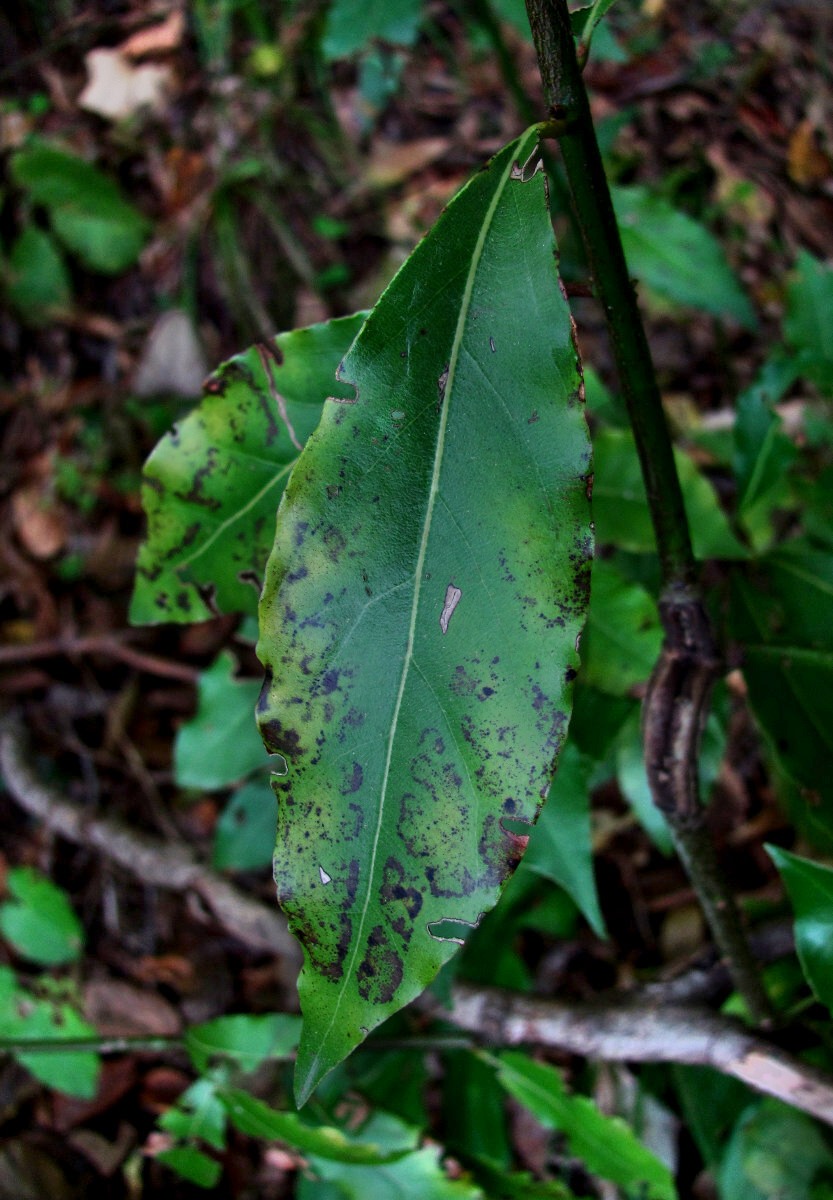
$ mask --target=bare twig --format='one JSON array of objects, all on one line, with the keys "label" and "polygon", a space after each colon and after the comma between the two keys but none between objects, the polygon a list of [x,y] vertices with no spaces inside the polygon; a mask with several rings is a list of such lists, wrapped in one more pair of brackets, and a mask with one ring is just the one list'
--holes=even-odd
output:
[{"label": "bare twig", "polygon": [[49,831],[74,843],[92,847],[146,884],[197,895],[223,928],[253,950],[278,955],[283,965],[283,982],[293,988],[299,962],[299,947],[288,931],[285,919],[278,909],[265,906],[201,863],[184,843],[167,843],[140,833],[113,819],[90,816],[40,779],[27,757],[21,724],[8,717],[0,727],[0,765],[8,790],[19,805],[42,822]]},{"label": "bare twig", "polygon": [[709,1066],[725,1075],[732,1076],[757,1091],[776,1098],[833,1126],[833,1079],[759,1037],[749,1033],[744,1025],[699,1006],[635,1002],[622,999],[578,1005],[566,1002],[533,998],[499,990],[460,984],[453,989],[451,1011],[441,1010],[444,1018],[495,1046],[526,1044],[552,1048],[607,1062],[664,1062]]},{"label": "bare twig", "polygon": [[26,644],[0,646],[0,666],[34,661],[47,658],[62,657],[100,656],[114,658],[137,670],[191,684],[196,680],[198,673],[196,669],[185,664],[165,659],[126,644],[121,635],[114,634],[71,637],[59,637]]}]

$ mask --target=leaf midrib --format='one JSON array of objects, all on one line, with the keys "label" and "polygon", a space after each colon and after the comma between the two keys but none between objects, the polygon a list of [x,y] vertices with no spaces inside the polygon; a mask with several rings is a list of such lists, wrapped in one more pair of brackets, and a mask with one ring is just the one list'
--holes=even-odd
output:
[{"label": "leaf midrib", "polygon": [[534,133],[518,140],[516,154],[508,158],[503,177],[496,188],[483,220],[472,255],[451,348],[445,392],[440,411],[440,420],[425,516],[414,575],[414,591],[404,660],[389,735],[376,824],[374,833],[364,901],[353,944],[352,954],[343,974],[339,995],[333,1008],[330,1021],[320,1041],[320,1048],[311,1063],[306,1080],[317,1079],[317,1068],[334,1027],[362,945],[375,875],[375,867],[381,835],[394,746],[399,717],[412,661],[424,566],[439,486],[448,418],[453,398],[456,373],[475,282],[487,237],[498,205],[511,176],[515,162],[521,157],[523,145]]}]

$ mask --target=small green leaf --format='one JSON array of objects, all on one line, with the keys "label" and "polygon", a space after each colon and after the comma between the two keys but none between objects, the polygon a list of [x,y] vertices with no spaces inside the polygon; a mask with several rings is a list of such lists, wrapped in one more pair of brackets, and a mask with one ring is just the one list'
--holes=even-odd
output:
[{"label": "small green leaf", "polygon": [[28,866],[11,869],[7,878],[7,884],[13,899],[0,905],[0,931],[21,955],[45,966],[56,966],[76,961],[80,956],[84,942],[83,928],[71,906],[65,892],[39,872]]},{"label": "small green leaf", "polygon": [[222,1165],[195,1147],[184,1145],[170,1148],[162,1151],[155,1155],[155,1159],[185,1179],[197,1186],[209,1189],[216,1187],[222,1174]]},{"label": "small green leaf", "polygon": [[405,1143],[388,1148],[374,1141],[370,1135],[364,1140],[353,1138],[337,1127],[307,1124],[297,1113],[277,1111],[247,1092],[233,1089],[222,1089],[220,1095],[232,1124],[241,1132],[253,1137],[281,1141],[307,1155],[316,1155],[319,1159],[344,1163],[378,1165],[391,1164],[411,1152],[416,1134],[409,1132]]},{"label": "small green leaf", "polygon": [[287,479],[305,441],[318,422],[326,396],[348,396],[351,390],[335,382],[335,370],[365,318],[363,313],[288,333],[252,348],[221,366],[207,383],[205,399],[159,443],[146,463],[142,499],[148,519],[148,536],[139,553],[136,584],[129,617],[133,623],[192,622],[210,618],[215,610],[255,614],[266,561],[274,536],[275,513]]},{"label": "small green leaf", "polygon": [[789,895],[795,914],[796,949],[806,978],[818,1000],[833,1011],[833,869],[811,861],[770,845],[766,847],[781,875]]},{"label": "small green leaf", "polygon": [[[254,721],[255,706],[260,688],[258,681],[235,679],[235,659],[229,651],[222,651],[210,668],[201,673],[198,680],[198,705],[196,715],[178,730],[174,746],[174,772],[177,785],[187,788],[218,789],[235,783],[266,763],[266,757]],[[269,796],[264,793],[264,805],[269,803]]]},{"label": "small green leaf", "polygon": [[593,767],[592,760],[582,754],[569,742],[562,753],[550,793],[530,837],[529,845],[523,860],[523,866],[554,882],[564,889],[581,910],[594,932],[600,937],[606,937],[605,923],[600,910],[594,873],[590,815],[590,777]]},{"label": "small green leaf", "polygon": [[176,1103],[160,1116],[157,1125],[178,1140],[200,1140],[220,1151],[226,1146],[226,1110],[218,1096],[216,1084],[211,1079],[203,1078],[195,1081],[179,1097]]},{"label": "small green leaf", "polygon": [[808,1116],[773,1100],[766,1100],[746,1110],[733,1132],[717,1177],[720,1196],[741,1200],[827,1200],[833,1178],[833,1156],[817,1124]]},{"label": "small green leaf", "polygon": [[501,1055],[497,1062],[498,1079],[502,1086],[547,1127],[558,1131],[567,1137],[570,1153],[581,1160],[590,1172],[625,1188],[633,1189],[647,1200],[676,1200],[677,1195],[671,1172],[642,1144],[628,1125],[621,1118],[604,1116],[588,1097],[567,1093],[560,1073],[549,1065],[533,1061],[523,1054],[512,1052]]},{"label": "small green leaf", "polygon": [[833,802],[829,765],[833,751],[833,555],[795,540],[759,562],[746,576],[737,572],[732,579],[732,633],[744,646],[743,670],[753,710],[769,744],[785,772],[800,785],[828,803]]},{"label": "small green leaf", "polygon": [[647,591],[634,582],[627,579],[608,561],[598,560],[593,565],[590,606],[582,646],[584,660],[583,679],[585,683],[615,695],[627,695],[633,687],[647,680],[656,663],[662,643],[662,635],[656,603]]},{"label": "small green leaf", "polygon": [[569,311],[554,268],[555,247],[534,129],[503,150],[459,193],[392,282],[355,341],[339,374],[355,386],[354,403],[329,403],[292,476],[283,501],[261,602],[258,653],[268,672],[258,716],[266,745],[287,758],[287,777],[273,781],[280,803],[275,875],[282,904],[307,956],[298,987],[305,1021],[295,1074],[299,1101],[374,1028],[427,986],[482,914],[494,905],[524,846],[501,820],[534,821],[566,731],[592,548],[587,492],[590,453]]},{"label": "small green leaf", "polygon": [[422,0],[367,0],[359,6],[352,0],[334,0],[329,7],[322,45],[323,57],[329,61],[349,56],[362,50],[374,41],[403,46],[412,46],[424,16]]},{"label": "small green leaf", "polygon": [[150,230],[150,224],[135,207],[125,200],[115,182],[84,160],[43,142],[36,142],[15,154],[11,161],[11,173],[18,185],[27,189],[33,200],[47,207],[54,230],[66,247],[74,253],[92,270],[114,274],[124,270],[135,262]]},{"label": "small green leaf", "polygon": [[[89,1100],[96,1095],[101,1066],[99,1055],[93,1051],[75,1050],[57,1052],[49,1045],[43,1051],[29,1050],[13,1051],[15,1057],[32,1075],[49,1088],[77,1098]],[[54,1002],[20,992],[17,998],[17,1015],[12,1017],[12,1030],[5,1035],[27,1040],[32,1039],[47,1043],[59,1043],[63,1040],[96,1036],[96,1029],[83,1019],[71,1004]]]},{"label": "small green leaf", "polygon": [[668,824],[664,816],[654,803],[646,771],[641,728],[641,714],[638,709],[627,720],[620,731],[616,747],[616,775],[620,790],[653,843],[664,855],[673,854],[673,842]]},{"label": "small green leaf", "polygon": [[787,300],[784,318],[784,333],[787,340],[798,353],[801,373],[814,382],[829,395],[833,388],[833,269],[802,249],[797,256],[796,269],[787,289]]},{"label": "small green leaf", "polygon": [[238,788],[231,797],[218,820],[215,832],[212,861],[215,868],[221,870],[244,871],[261,869],[269,865],[272,858],[276,819],[275,799],[267,778],[254,779]]},{"label": "small green leaf", "polygon": [[196,1071],[206,1072],[215,1059],[230,1059],[246,1072],[254,1071],[269,1058],[281,1059],[288,1057],[295,1051],[300,1033],[300,1018],[294,1014],[277,1013],[273,1014],[232,1014],[199,1024],[186,1031],[185,1045]]},{"label": "small green leaf", "polygon": [[59,311],[68,309],[72,300],[72,288],[68,272],[62,256],[52,236],[29,224],[12,245],[9,264],[10,278],[5,289],[8,301],[29,325],[38,326],[50,323]]},{"label": "small green leaf", "polygon": [[[624,430],[603,429],[594,437],[594,467],[593,508],[598,543],[614,545],[623,550],[641,553],[655,553],[655,540],[640,467],[633,436]],[[744,559],[749,554],[731,531],[728,520],[720,507],[714,490],[686,454],[675,450],[675,458],[696,556],[701,559],[711,558]]]},{"label": "small green leaf", "polygon": [[751,303],[727,263],[725,253],[717,239],[702,225],[644,187],[611,187],[612,196],[629,270],[652,291],[675,304],[698,309],[719,317],[730,318],[746,329],[755,329],[757,322]]},{"label": "small green leaf", "polygon": [[781,430],[782,421],[772,408],[797,377],[797,364],[791,359],[779,357],[767,364],[755,384],[737,398],[733,466],[738,486],[737,518],[758,551],[774,541],[775,532],[771,519],[776,509],[790,505],[790,484],[787,472],[798,454],[795,445]]}]

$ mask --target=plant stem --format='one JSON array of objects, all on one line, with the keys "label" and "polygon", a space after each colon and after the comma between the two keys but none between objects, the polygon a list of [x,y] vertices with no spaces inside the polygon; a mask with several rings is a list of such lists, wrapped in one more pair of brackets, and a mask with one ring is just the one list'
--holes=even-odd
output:
[{"label": "plant stem", "polygon": [[667,818],[680,857],[694,886],[715,940],[755,1021],[768,1021],[771,1009],[733,897],[720,871],[698,795],[697,760],[713,682],[719,673],[719,662],[708,618],[697,587],[697,571],[674,453],[648,344],[627,266],[572,33],[566,0],[525,0],[553,131],[560,144],[575,216],[591,272],[595,293],[603,308],[639,458],[656,539],[662,579],[660,613],[666,636],[642,712],[646,768],[654,802]]}]

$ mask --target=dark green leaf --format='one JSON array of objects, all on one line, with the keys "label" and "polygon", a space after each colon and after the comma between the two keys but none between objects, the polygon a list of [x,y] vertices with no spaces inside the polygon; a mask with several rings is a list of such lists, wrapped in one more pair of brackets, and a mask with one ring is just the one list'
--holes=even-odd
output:
[{"label": "dark green leaf", "polygon": [[621,1118],[604,1116],[588,1097],[567,1094],[560,1072],[549,1065],[533,1061],[523,1054],[514,1052],[502,1054],[496,1064],[500,1084],[547,1127],[566,1135],[570,1153],[580,1159],[592,1173],[628,1189],[633,1189],[647,1200],[675,1200],[677,1194],[671,1173],[639,1140],[629,1126]]},{"label": "dark green leaf", "polygon": [[756,383],[738,398],[734,440],[733,467],[738,486],[738,518],[756,549],[760,550],[773,541],[772,514],[778,507],[786,507],[790,500],[790,486],[787,473],[797,454],[795,445],[781,430],[781,421],[772,407],[796,378],[796,364],[788,359],[779,358],[768,364]]},{"label": "dark green leaf", "polygon": [[324,57],[330,61],[352,55],[376,41],[404,46],[412,46],[424,15],[422,0],[367,0],[358,6],[354,0],[334,0],[329,8],[322,46]]},{"label": "dark green leaf", "polygon": [[729,318],[748,329],[754,329],[757,323],[753,308],[728,265],[721,245],[705,227],[684,213],[674,208],[663,198],[640,186],[611,188],[614,206],[630,271],[655,294],[676,304],[699,309],[715,316]]},{"label": "dark green leaf", "polygon": [[773,1100],[765,1101],[748,1109],[736,1126],[717,1177],[721,1197],[741,1200],[821,1200],[829,1196],[833,1175],[833,1156],[817,1126],[810,1117]]},{"label": "dark green leaf", "polygon": [[207,619],[215,609],[255,613],[266,560],[274,538],[275,513],[287,479],[305,441],[319,419],[325,396],[344,396],[351,392],[335,382],[335,369],[362,324],[364,313],[281,335],[228,361],[208,380],[204,401],[158,444],[146,465],[142,497],[149,525],[147,540],[140,551],[130,617],[134,624]]},{"label": "dark green leaf", "polygon": [[35,962],[48,966],[65,964],[79,959],[84,941],[84,931],[63,890],[33,868],[20,866],[9,871],[6,883],[13,899],[0,905],[0,931],[14,946],[18,953]]},{"label": "dark green leaf", "polygon": [[553,265],[554,241],[533,131],[503,150],[454,200],[390,285],[348,354],[340,374],[356,387],[355,404],[329,402],[285,493],[261,604],[260,656],[268,672],[258,719],[268,748],[287,756],[288,776],[274,783],[280,800],[276,871],[280,899],[307,955],[299,986],[305,1020],[295,1079],[300,1099],[373,1028],[425,988],[462,939],[434,935],[433,925],[467,932],[495,902],[524,845],[501,824],[502,818],[534,820],[566,729],[592,550],[587,497],[589,449],[569,314]]},{"label": "dark green leaf", "polygon": [[494,1073],[488,1064],[478,1055],[466,1050],[454,1050],[444,1054],[443,1094],[444,1128],[446,1141],[453,1152],[466,1158],[481,1157],[502,1168],[508,1168],[513,1160],[507,1127],[507,1117],[503,1093],[494,1086]]},{"label": "dark green leaf", "polygon": [[720,1163],[725,1150],[727,1137],[742,1112],[749,1104],[750,1092],[742,1083],[705,1066],[673,1065],[671,1072],[682,1106],[682,1114],[706,1165],[713,1169]]},{"label": "dark green leaf", "polygon": [[801,372],[829,394],[833,386],[833,270],[802,249],[797,255],[796,270],[787,288],[787,300],[784,318],[784,333],[787,340],[798,353]]},{"label": "dark green leaf", "polygon": [[833,803],[833,787],[830,782],[830,762],[833,751],[833,555],[796,542],[765,558],[748,577],[738,574],[733,578],[732,631],[744,647],[744,674],[753,711],[785,772],[827,806]]},{"label": "dark green leaf", "polygon": [[[174,773],[177,784],[182,787],[211,790],[229,786],[266,764],[267,760],[254,721],[255,708],[260,686],[256,680],[235,679],[235,659],[229,651],[222,651],[210,668],[201,673],[198,680],[198,706],[196,715],[178,729],[174,747]],[[269,805],[269,797],[264,785],[264,806]]]},{"label": "dark green leaf", "polygon": [[27,190],[34,201],[48,207],[54,231],[63,242],[90,269],[106,273],[117,273],[134,264],[148,235],[150,224],[123,196],[113,181],[86,161],[41,141],[18,152],[11,161],[11,173],[16,182]]},{"label": "dark green leaf", "polygon": [[5,290],[8,301],[28,324],[37,326],[49,323],[59,311],[68,309],[72,300],[71,282],[61,253],[50,235],[30,225],[19,236],[12,245],[9,264],[10,278]]},{"label": "dark green leaf", "polygon": [[[645,553],[655,553],[655,541],[639,462],[632,435],[624,430],[602,429],[594,439],[594,469],[593,508],[598,544],[613,544],[623,550]],[[695,552],[698,558],[746,558],[747,552],[731,531],[727,518],[719,506],[714,490],[687,455],[677,451],[675,457]]]},{"label": "dark green leaf", "polygon": [[590,792],[589,781],[593,766],[592,760],[584,756],[570,742],[562,753],[550,793],[535,827],[531,832],[529,845],[523,860],[524,869],[530,869],[556,883],[570,895],[598,936],[606,937],[605,923],[600,910],[594,874],[590,816]]},{"label": "dark green leaf", "polygon": [[773,846],[767,846],[768,851],[784,881],[795,913],[796,949],[806,978],[817,998],[833,1011],[833,869],[800,857]]},{"label": "dark green leaf", "polygon": [[[212,861],[215,868],[222,870],[245,871],[261,869],[269,865],[272,858],[276,816],[274,797],[266,777],[259,777],[238,788],[229,800],[218,821],[215,831]],[[251,721],[251,709],[248,714]]]}]

